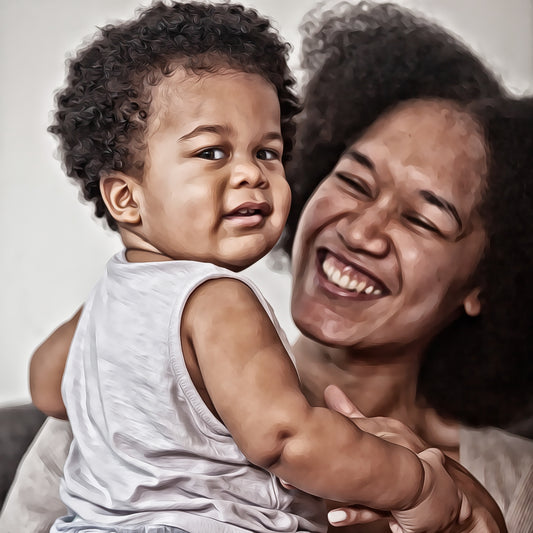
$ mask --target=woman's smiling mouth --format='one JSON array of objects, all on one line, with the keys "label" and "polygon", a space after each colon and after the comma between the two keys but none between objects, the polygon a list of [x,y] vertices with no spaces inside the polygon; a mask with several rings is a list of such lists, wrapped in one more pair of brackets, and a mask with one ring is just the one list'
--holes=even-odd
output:
[{"label": "woman's smiling mouth", "polygon": [[322,277],[321,281],[326,283],[330,286],[332,285],[346,293],[366,299],[371,299],[383,296],[390,292],[382,282],[370,276],[358,267],[351,263],[346,262],[326,249],[320,249],[317,255],[317,260],[319,268],[319,273]]}]

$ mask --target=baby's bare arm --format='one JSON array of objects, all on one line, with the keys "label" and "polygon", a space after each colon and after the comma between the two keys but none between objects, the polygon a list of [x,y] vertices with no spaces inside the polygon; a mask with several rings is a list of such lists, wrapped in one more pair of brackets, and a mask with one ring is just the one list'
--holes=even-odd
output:
[{"label": "baby's bare arm", "polygon": [[317,496],[385,509],[410,508],[419,496],[424,475],[421,461],[410,451],[362,431],[341,415],[324,408],[311,407],[301,392],[296,372],[267,314],[250,289],[238,280],[221,279],[207,282],[195,291],[187,303],[182,322],[182,341],[192,345],[204,383],[217,412],[241,449],[251,462],[268,469],[292,485]]},{"label": "baby's bare arm", "polygon": [[61,382],[70,346],[82,309],[81,307],[71,319],[60,326],[36,349],[31,359],[29,376],[31,397],[35,406],[46,414],[58,418],[67,419],[67,415],[61,394]]},{"label": "baby's bare arm", "polygon": [[[503,516],[497,505],[483,486],[462,466],[446,456],[445,466],[448,473],[454,481],[456,485],[467,497],[472,510],[470,518],[459,524],[455,524],[450,531],[454,533],[507,533]],[[338,387],[330,386],[325,390],[325,398],[327,406],[352,420],[352,422],[370,433],[383,436],[393,442],[401,444],[416,452],[423,450],[427,445],[407,427],[398,421],[393,419],[380,417],[372,418],[366,418],[357,409],[350,400]],[[355,524],[352,528],[344,527],[342,531],[351,532],[361,531],[358,525],[382,519],[383,514],[359,507],[339,508],[330,501],[330,508],[337,508],[333,514],[337,518],[336,523],[343,526]],[[391,531],[385,522],[383,531]],[[329,531],[340,531],[335,527],[331,527]],[[376,532],[381,530],[376,528]]]}]

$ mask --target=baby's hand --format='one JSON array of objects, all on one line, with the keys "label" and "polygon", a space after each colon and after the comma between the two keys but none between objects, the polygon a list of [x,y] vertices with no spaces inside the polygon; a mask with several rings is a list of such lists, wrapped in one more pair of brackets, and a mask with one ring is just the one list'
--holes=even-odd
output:
[{"label": "baby's hand", "polygon": [[423,465],[425,477],[422,490],[417,501],[413,507],[407,510],[391,512],[395,520],[389,525],[394,533],[426,533],[447,532],[451,526],[463,523],[471,515],[471,508],[469,502],[457,488],[455,483],[444,468],[444,454],[436,448],[429,448],[417,454]]}]

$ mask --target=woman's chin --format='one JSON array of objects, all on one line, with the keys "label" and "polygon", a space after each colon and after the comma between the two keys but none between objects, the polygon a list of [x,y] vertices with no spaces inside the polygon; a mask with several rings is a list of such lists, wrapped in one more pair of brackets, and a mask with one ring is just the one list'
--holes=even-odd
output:
[{"label": "woman's chin", "polygon": [[354,324],[326,309],[311,308],[311,307],[293,305],[292,312],[294,323],[303,335],[322,344],[335,347],[350,346],[354,345]]}]

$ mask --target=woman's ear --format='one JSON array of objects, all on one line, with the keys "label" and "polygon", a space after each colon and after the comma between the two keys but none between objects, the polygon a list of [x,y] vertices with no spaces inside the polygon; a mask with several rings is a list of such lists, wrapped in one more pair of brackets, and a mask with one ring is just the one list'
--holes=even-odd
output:
[{"label": "woman's ear", "polygon": [[100,190],[104,201],[112,217],[119,223],[136,225],[141,222],[139,206],[135,199],[135,190],[139,183],[137,179],[119,172],[116,172],[100,179]]},{"label": "woman's ear", "polygon": [[466,314],[472,317],[478,316],[481,311],[481,303],[479,297],[480,292],[480,288],[476,288],[471,290],[468,294],[463,301],[463,304]]}]

